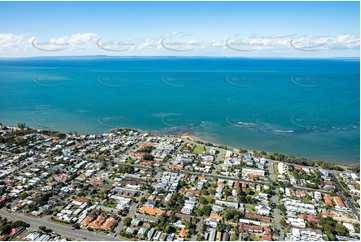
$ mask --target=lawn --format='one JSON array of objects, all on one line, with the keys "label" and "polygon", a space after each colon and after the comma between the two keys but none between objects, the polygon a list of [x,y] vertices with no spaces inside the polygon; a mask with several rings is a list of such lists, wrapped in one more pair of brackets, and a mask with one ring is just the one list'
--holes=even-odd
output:
[{"label": "lawn", "polygon": [[262,241],[262,238],[260,236],[252,235],[250,237],[251,241]]},{"label": "lawn", "polygon": [[202,154],[204,151],[204,147],[202,146],[197,146],[193,149],[193,153],[198,154]]},{"label": "lawn", "polygon": [[[275,162],[273,165],[273,167],[275,175],[279,174],[278,173],[278,163]],[[271,169],[271,168],[270,167],[270,169]]]},{"label": "lawn", "polygon": [[245,205],[246,209],[250,212],[249,213],[253,214],[257,214],[257,211],[255,210],[255,206],[251,205]]}]

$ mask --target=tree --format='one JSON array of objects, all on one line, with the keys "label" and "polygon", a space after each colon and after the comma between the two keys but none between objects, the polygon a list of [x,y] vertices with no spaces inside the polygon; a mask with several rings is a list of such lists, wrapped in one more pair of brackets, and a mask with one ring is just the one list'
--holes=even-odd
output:
[{"label": "tree", "polygon": [[272,195],[272,190],[270,189],[266,189],[265,191],[264,189],[264,193],[269,194],[267,195]]},{"label": "tree", "polygon": [[146,146],[141,148],[137,151],[147,153],[151,153],[152,150],[156,148],[152,146]]},{"label": "tree", "polygon": [[18,128],[20,128],[22,130],[26,128],[26,124],[24,123],[18,123]]},{"label": "tree", "polygon": [[164,232],[168,234],[170,234],[175,232],[175,228],[171,225],[167,224],[165,227]]},{"label": "tree", "polygon": [[76,224],[73,224],[73,228],[78,229],[80,229],[80,225],[78,223],[74,223]]},{"label": "tree", "polygon": [[190,221],[186,221],[185,223],[185,227],[186,229],[190,229],[192,227],[192,223]]},{"label": "tree", "polygon": [[254,191],[253,191],[249,188],[248,187],[245,191],[246,194],[249,195],[254,195]]},{"label": "tree", "polygon": [[27,227],[31,226],[27,223],[23,221],[18,220],[14,222],[10,225],[14,228],[17,227]]},{"label": "tree", "polygon": [[10,224],[7,224],[1,228],[4,235],[5,234],[9,234],[11,232],[12,228]]},{"label": "tree", "polygon": [[195,212],[197,216],[203,216],[204,212],[200,209],[196,209]]},{"label": "tree", "polygon": [[218,223],[216,228],[217,228],[218,231],[223,232],[227,229],[227,225],[222,222],[221,222],[219,223]]},{"label": "tree", "polygon": [[287,225],[287,223],[283,217],[280,222],[280,224],[284,227],[288,226]]},{"label": "tree", "polygon": [[123,220],[123,224],[126,226],[129,226],[131,224],[132,218],[128,217],[127,217]]},{"label": "tree", "polygon": [[346,227],[342,224],[341,223],[337,223],[335,227],[335,231],[336,231],[338,235],[346,236],[348,235],[348,231]]},{"label": "tree", "polygon": [[354,225],[355,231],[356,233],[360,233],[360,225],[361,224],[357,223]]},{"label": "tree", "polygon": [[213,198],[211,197],[207,197],[206,199],[208,203],[208,204],[212,204],[213,202]]},{"label": "tree", "polygon": [[278,204],[278,208],[280,209],[282,213],[286,213],[286,209],[284,205],[285,204]]},{"label": "tree", "polygon": [[232,241],[237,241],[238,239],[237,235],[235,234],[233,234],[230,239]]},{"label": "tree", "polygon": [[210,188],[209,191],[210,194],[213,195],[216,193],[216,189],[212,188]]},{"label": "tree", "polygon": [[199,197],[199,201],[200,203],[205,205],[206,204],[208,203],[206,199],[207,198],[201,197]]},{"label": "tree", "polygon": [[211,213],[212,208],[210,208],[212,207],[207,205],[203,207],[204,216],[209,217]]},{"label": "tree", "polygon": [[143,156],[143,160],[147,160],[151,161],[154,160],[154,156],[148,153],[145,153]]},{"label": "tree", "polygon": [[202,188],[201,193],[204,197],[205,196],[209,195],[208,190],[206,188]]},{"label": "tree", "polygon": [[325,233],[330,241],[336,241],[336,239],[334,235],[331,233],[333,232],[327,231]]},{"label": "tree", "polygon": [[224,210],[222,214],[225,219],[228,220],[235,218],[236,216],[240,214],[239,210],[232,208],[226,208],[228,209]]},{"label": "tree", "polygon": [[225,189],[224,191],[224,195],[227,197],[231,195],[232,193],[230,189]]},{"label": "tree", "polygon": [[44,232],[46,231],[46,226],[39,226],[38,229]]},{"label": "tree", "polygon": [[328,239],[331,239],[329,235],[327,234],[334,234],[334,227],[332,225],[328,224],[324,224],[322,228],[323,228],[324,233],[330,238]]},{"label": "tree", "polygon": [[26,193],[26,192],[21,194],[20,194],[19,198],[22,199],[24,199],[28,196],[30,195]]}]

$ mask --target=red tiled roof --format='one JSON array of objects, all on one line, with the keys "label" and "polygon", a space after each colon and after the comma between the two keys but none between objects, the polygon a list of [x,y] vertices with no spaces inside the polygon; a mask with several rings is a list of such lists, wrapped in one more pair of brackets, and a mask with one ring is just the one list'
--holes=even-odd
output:
[{"label": "red tiled roof", "polygon": [[88,225],[89,227],[96,228],[100,228],[101,224],[104,222],[105,218],[103,216],[99,215],[96,220],[93,221],[93,222]]},{"label": "red tiled roof", "polygon": [[87,216],[81,223],[81,225],[86,226],[94,219],[91,217]]},{"label": "red tiled roof", "polygon": [[185,193],[190,194],[192,194],[196,196],[199,196],[200,195],[200,191],[198,190],[184,189],[182,188],[180,191],[181,194],[187,194]]},{"label": "red tiled roof", "polygon": [[326,204],[327,205],[332,206],[333,204],[331,196],[327,195],[324,196],[324,200]]},{"label": "red tiled roof", "polygon": [[263,241],[272,241],[272,237],[269,235],[263,235],[262,238]]},{"label": "red tiled roof", "polygon": [[319,223],[321,221],[318,220],[316,215],[308,215],[307,218],[308,220],[315,223]]},{"label": "red tiled roof", "polygon": [[85,203],[90,199],[83,197],[79,197],[75,198],[76,201]]},{"label": "red tiled roof", "polygon": [[108,218],[101,227],[101,229],[106,230],[110,228],[111,228],[111,226],[115,223],[115,219],[113,218]]},{"label": "red tiled roof", "polygon": [[0,240],[0,241],[4,241],[8,240],[9,236],[5,235],[1,237]]},{"label": "red tiled roof", "polygon": [[223,217],[219,215],[215,214],[211,214],[210,217],[211,218],[213,218],[221,221],[222,219],[223,221]]},{"label": "red tiled roof", "polygon": [[188,231],[184,228],[182,228],[182,229],[179,233],[180,238],[181,237],[185,237],[185,236],[187,232]]},{"label": "red tiled roof", "polygon": [[54,178],[56,181],[64,183],[69,180],[71,176],[67,174],[63,173],[64,174],[61,174],[57,176],[54,177]]},{"label": "red tiled roof", "polygon": [[140,208],[140,211],[150,214],[154,214],[152,215],[158,214],[160,215],[165,213],[165,211],[157,208],[152,208],[144,206]]},{"label": "red tiled roof", "polygon": [[12,236],[16,235],[25,229],[24,227],[15,227],[17,228],[12,228],[10,235]]},{"label": "red tiled roof", "polygon": [[250,179],[257,179],[258,177],[258,175],[257,174],[253,174],[253,173],[249,175]]},{"label": "red tiled roof", "polygon": [[345,207],[345,205],[341,198],[339,196],[335,196],[333,197],[335,202],[337,206],[341,207]]}]

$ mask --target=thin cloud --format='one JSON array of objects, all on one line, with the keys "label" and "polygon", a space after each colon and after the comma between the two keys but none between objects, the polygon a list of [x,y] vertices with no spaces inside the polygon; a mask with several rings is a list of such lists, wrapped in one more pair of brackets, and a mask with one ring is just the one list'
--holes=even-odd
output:
[{"label": "thin cloud", "polygon": [[[332,36],[292,35],[276,36],[268,36],[254,35],[250,36],[240,35],[234,35],[230,37],[205,39],[191,33],[175,32],[170,32],[162,36],[142,38],[141,36],[133,41],[122,42],[122,44],[129,46],[126,53],[130,55],[147,55],[154,56],[168,54],[170,50],[179,51],[179,55],[211,55],[231,55],[253,56],[255,52],[268,54],[272,50],[276,58],[277,52],[280,56],[287,55],[293,55],[295,50],[304,51],[323,51],[327,56],[327,53],[339,53],[340,56],[345,56],[360,48],[360,37],[348,34],[343,34]],[[26,34],[0,33],[0,49],[1,53],[9,56],[16,50],[17,55],[22,54],[25,56],[34,56],[39,55],[39,49],[51,52],[55,50],[64,54],[70,55],[75,53],[81,55],[90,55],[103,53],[101,49],[97,46],[97,41],[100,38],[98,34],[90,32],[86,32],[45,39],[35,37],[37,36]],[[251,53],[241,54],[242,51]]]},{"label": "thin cloud", "polygon": [[0,49],[8,49],[12,50],[19,49],[24,40],[25,36],[26,35],[22,34],[18,35],[9,33],[5,34],[6,33],[0,33]]}]

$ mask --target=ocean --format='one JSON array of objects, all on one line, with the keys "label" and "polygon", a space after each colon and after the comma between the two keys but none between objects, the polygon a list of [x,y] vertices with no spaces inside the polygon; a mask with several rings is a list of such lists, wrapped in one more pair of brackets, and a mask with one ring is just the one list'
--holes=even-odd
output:
[{"label": "ocean", "polygon": [[360,64],[358,59],[293,59],[166,57],[113,57],[96,56],[92,57],[60,57],[9,59],[0,59],[0,122],[6,125],[16,125],[23,121],[30,127],[63,131],[75,131],[82,134],[103,133],[118,127],[128,127],[177,135],[185,133],[194,134],[201,139],[238,148],[261,150],[286,154],[318,160],[333,161],[343,163],[359,163],[360,147]]}]

